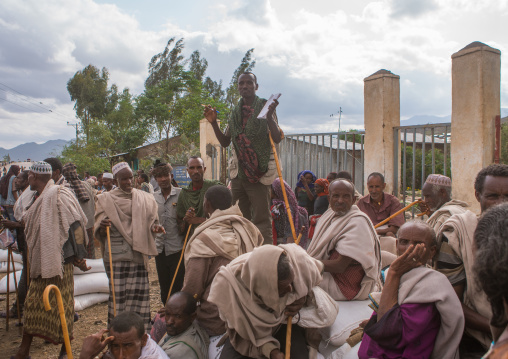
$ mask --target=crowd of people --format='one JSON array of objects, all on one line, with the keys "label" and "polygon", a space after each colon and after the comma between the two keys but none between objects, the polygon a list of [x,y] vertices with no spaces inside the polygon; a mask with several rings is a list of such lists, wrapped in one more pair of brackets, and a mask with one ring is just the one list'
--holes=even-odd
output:
[{"label": "crowd of people", "polygon": [[[468,210],[468,204],[452,197],[450,178],[435,173],[428,176],[423,187],[421,209],[427,219],[406,221],[399,199],[385,192],[386,184],[382,173],[372,172],[367,179],[368,195],[360,196],[348,172],[331,173],[325,178],[318,178],[309,170],[300,171],[295,190],[276,176],[273,149],[283,136],[276,119],[277,101],[270,105],[265,118],[257,118],[266,101],[255,95],[258,86],[255,74],[245,73],[238,78],[238,88],[242,97],[223,132],[218,125],[216,109],[206,105],[203,116],[211,123],[221,144],[234,147],[230,168],[231,186],[205,179],[206,166],[200,156],[189,157],[186,168],[191,181],[187,187],[177,187],[170,163],[157,162],[149,173],[134,172],[126,161],[118,163],[95,178],[87,172],[81,180],[73,163],[62,164],[56,157],[37,162],[24,172],[14,166],[0,179],[0,197],[4,215],[1,225],[14,232],[24,264],[17,302],[9,311],[13,317],[18,306],[23,312],[23,338],[14,359],[28,359],[33,336],[62,346],[60,357],[66,356],[56,305],[49,312],[43,309],[42,293],[48,284],[57,285],[62,294],[68,328],[71,339],[74,325],[73,284],[73,265],[87,272],[87,259],[101,253],[110,283],[107,328],[85,338],[79,358],[91,359],[102,353],[105,358],[209,358],[214,351],[214,358],[285,358],[286,341],[290,339],[290,358],[309,358],[310,352],[318,349],[323,329],[331,327],[345,302],[370,301],[373,312],[352,333],[347,343],[358,358],[505,358],[508,354],[508,216],[508,201],[508,165],[493,164],[479,171],[473,187],[482,212],[479,216]],[[162,302],[155,316],[151,310],[148,263],[154,257]],[[287,317],[294,318],[291,328]]]}]

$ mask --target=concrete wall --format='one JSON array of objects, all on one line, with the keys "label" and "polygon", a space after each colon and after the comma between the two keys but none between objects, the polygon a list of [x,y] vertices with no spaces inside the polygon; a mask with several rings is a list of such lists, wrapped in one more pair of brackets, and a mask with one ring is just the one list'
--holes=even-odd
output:
[{"label": "concrete wall", "polygon": [[477,174],[482,168],[492,163],[494,159],[495,137],[495,128],[494,124],[495,116],[500,114],[500,51],[479,42],[474,42],[452,55],[452,138],[451,155],[452,177],[452,197],[466,201],[472,206],[472,210],[479,213],[480,209],[474,195],[474,181]]},{"label": "concrete wall", "polygon": [[[373,172],[379,172],[383,174],[387,183],[386,192],[392,193],[395,185],[393,176],[394,168],[393,155],[394,157],[393,127],[400,126],[400,92],[399,81],[400,77],[386,70],[380,70],[364,79],[364,116],[365,136],[364,181],[365,185],[364,192],[367,193],[366,184],[368,175]],[[400,153],[400,140],[398,146]]]}]

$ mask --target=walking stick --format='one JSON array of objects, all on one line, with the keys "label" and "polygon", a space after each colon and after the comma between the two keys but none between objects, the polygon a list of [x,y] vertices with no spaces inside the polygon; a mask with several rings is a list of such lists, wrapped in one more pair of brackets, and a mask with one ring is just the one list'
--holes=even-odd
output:
[{"label": "walking stick", "polygon": [[49,295],[52,289],[54,290],[56,296],[58,309],[61,323],[65,346],[68,359],[73,359],[70,341],[69,336],[67,323],[65,317],[65,312],[62,299],[61,293],[59,289],[56,285],[48,285],[45,289],[43,295],[43,301],[45,310],[47,311],[51,310],[51,305],[49,301]]},{"label": "walking stick", "polygon": [[109,259],[110,269],[110,279],[112,292],[113,302],[113,307],[114,317],[116,317],[116,300],[114,284],[114,274],[112,260],[111,246],[110,233],[110,227],[108,226],[107,225],[106,230],[108,246]]},{"label": "walking stick", "polygon": [[[297,238],[292,217],[291,211],[288,200],[283,179],[280,165],[276,149],[275,144],[272,138],[271,133],[269,133],[269,137],[272,148],[280,182],[283,196],[286,207],[286,211],[295,243],[298,245],[301,238],[301,232],[298,238]],[[287,320],[286,346],[285,355],[285,359],[290,359],[291,337],[292,316],[289,316]]]},{"label": "walking stick", "polygon": [[420,200],[416,200],[400,210],[395,213],[384,220],[375,225],[374,228],[377,228],[385,224],[391,220],[393,218],[404,212],[408,209],[417,204],[423,202]]},{"label": "walking stick", "polygon": [[169,291],[167,297],[166,302],[166,304],[169,299],[176,277],[178,273],[181,262],[185,251],[186,245],[192,224],[189,224],[189,226],[186,235],[183,245],[182,251],[176,270],[171,283]]},{"label": "walking stick", "polygon": [[30,262],[29,254],[28,245],[25,241],[25,246],[26,264],[27,268],[26,269],[26,273],[27,279],[26,277],[27,285],[27,290],[28,290],[30,282],[30,269],[29,260]]},{"label": "walking stick", "polygon": [[7,264],[7,281],[6,296],[7,294],[6,303],[6,331],[10,330],[9,329],[9,310],[10,304],[9,306],[10,292],[10,260],[11,248],[9,245],[8,249]]},{"label": "walking stick", "polygon": [[10,258],[12,261],[12,265],[14,278],[15,288],[16,298],[16,302],[18,321],[18,325],[21,325],[21,315],[20,310],[19,295],[18,286],[15,268],[14,259],[13,254],[11,249],[10,254]]}]

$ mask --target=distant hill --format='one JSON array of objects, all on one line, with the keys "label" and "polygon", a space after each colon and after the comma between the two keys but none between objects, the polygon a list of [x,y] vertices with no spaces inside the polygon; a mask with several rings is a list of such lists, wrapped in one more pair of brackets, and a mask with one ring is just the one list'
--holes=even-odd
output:
[{"label": "distant hill", "polygon": [[[411,126],[418,125],[431,124],[446,123],[451,122],[451,115],[444,116],[422,115],[417,115],[405,120],[401,120],[401,126]],[[508,108],[501,108],[501,118],[504,118],[508,116]]]},{"label": "distant hill", "polygon": [[0,160],[2,160],[5,155],[9,154],[11,161],[23,161],[29,159],[39,161],[51,156],[58,155],[62,152],[64,146],[68,144],[69,141],[58,139],[60,140],[51,140],[46,142],[42,144],[38,144],[33,142],[22,144],[10,149],[5,149],[0,147]]}]

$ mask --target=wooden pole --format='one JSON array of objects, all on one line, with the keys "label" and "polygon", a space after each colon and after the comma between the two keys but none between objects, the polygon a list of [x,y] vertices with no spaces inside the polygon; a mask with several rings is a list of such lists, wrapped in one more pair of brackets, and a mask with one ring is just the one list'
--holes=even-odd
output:
[{"label": "wooden pole", "polygon": [[179,261],[174,275],[171,283],[169,291],[167,297],[166,302],[166,304],[169,299],[176,277],[178,273],[181,262],[184,255],[185,250],[187,241],[189,236],[192,225],[193,224],[189,224],[189,225],[184,242],[181,255]]},{"label": "wooden pole", "polygon": [[29,266],[30,260],[28,246],[28,244],[25,239],[25,246],[26,264],[26,269],[27,283],[26,285],[28,290],[30,282],[30,264]]},{"label": "wooden pole", "polygon": [[53,285],[48,285],[45,289],[43,295],[43,301],[46,312],[47,311],[51,310],[51,305],[49,301],[49,293],[54,289],[56,297],[58,309],[61,323],[65,346],[68,359],[73,359],[71,346],[69,336],[67,323],[65,317],[65,310],[63,304],[61,293],[57,286]]},{"label": "wooden pole", "polygon": [[9,260],[11,252],[11,248],[9,245],[8,249],[7,264],[7,280],[6,297],[7,295],[6,302],[6,331],[10,330],[9,329],[9,313],[10,307],[9,303],[10,295],[10,260]]},{"label": "wooden pole", "polygon": [[[279,159],[277,153],[275,144],[270,133],[269,136],[270,141],[274,155],[275,160],[279,178],[283,196],[286,207],[286,211],[290,225],[294,241],[298,245],[301,238],[301,233],[297,238],[290,207],[285,189],[285,186],[280,165]],[[289,316],[287,322],[286,344],[285,357],[286,359],[290,359],[291,337],[292,316]]]},{"label": "wooden pole", "polygon": [[13,254],[11,249],[10,254],[10,260],[12,261],[12,265],[14,278],[15,287],[16,299],[16,303],[18,320],[18,324],[21,325],[21,315],[20,311],[19,294],[17,280]]},{"label": "wooden pole", "polygon": [[111,286],[113,301],[113,307],[114,317],[116,317],[116,300],[114,282],[114,273],[112,261],[111,245],[110,234],[110,227],[108,226],[107,225],[106,230],[108,246],[108,250],[110,269],[110,278]]},{"label": "wooden pole", "polygon": [[423,202],[420,200],[416,200],[400,210],[395,213],[384,220],[375,225],[374,228],[377,228],[383,225],[388,222],[393,218],[404,212],[408,209],[417,204]]}]

